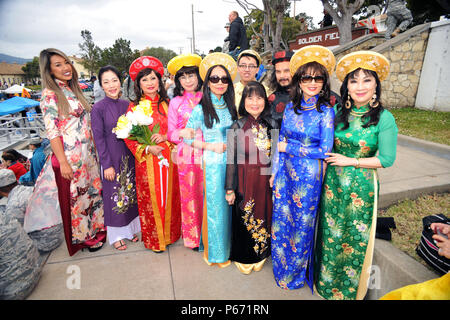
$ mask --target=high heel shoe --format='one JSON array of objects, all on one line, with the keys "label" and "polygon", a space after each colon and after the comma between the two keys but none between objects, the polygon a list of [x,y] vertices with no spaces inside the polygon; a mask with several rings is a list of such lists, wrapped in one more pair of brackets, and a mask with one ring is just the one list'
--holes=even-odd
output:
[{"label": "high heel shoe", "polygon": [[103,247],[104,243],[102,241],[101,245],[100,245],[97,247],[86,247],[82,248],[82,252],[83,251],[86,249],[90,252],[95,252],[99,250]]}]

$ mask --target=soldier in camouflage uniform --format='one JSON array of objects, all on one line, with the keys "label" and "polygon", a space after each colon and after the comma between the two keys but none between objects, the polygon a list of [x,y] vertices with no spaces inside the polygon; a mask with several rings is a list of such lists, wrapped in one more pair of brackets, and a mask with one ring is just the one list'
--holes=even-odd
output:
[{"label": "soldier in camouflage uniform", "polygon": [[387,40],[398,35],[401,32],[405,31],[410,24],[412,23],[413,19],[412,15],[410,10],[406,8],[406,4],[404,0],[388,0],[386,15],[387,13],[387,18],[386,22],[387,28],[385,35],[385,39]]},{"label": "soldier in camouflage uniform", "polygon": [[[44,257],[40,255],[38,250],[34,243],[24,230],[19,222],[14,216],[7,214],[0,207],[0,300],[14,300],[25,299],[32,291],[38,282],[45,261]],[[10,185],[11,181],[16,182],[15,174],[10,170],[6,169],[2,169],[0,175],[4,177],[3,171],[10,171],[11,175],[5,179],[0,179],[0,187],[4,187],[6,184]]]},{"label": "soldier in camouflage uniform", "polygon": [[[24,224],[25,213],[28,205],[28,202],[33,192],[34,187],[30,186],[18,185],[14,177],[12,181],[11,170],[3,169],[0,172],[0,195],[6,197],[7,197],[7,203],[4,212],[5,215],[17,220],[22,228]],[[62,224],[63,223],[40,230],[38,230],[28,233],[28,235],[35,244],[38,250],[42,252],[48,252],[53,250],[61,244],[63,240],[63,231]],[[8,186],[4,184],[9,183]]]}]

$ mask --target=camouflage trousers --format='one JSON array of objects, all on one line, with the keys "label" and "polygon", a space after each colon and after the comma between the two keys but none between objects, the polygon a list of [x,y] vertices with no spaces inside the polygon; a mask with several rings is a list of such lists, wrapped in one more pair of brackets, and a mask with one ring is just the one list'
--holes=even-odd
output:
[{"label": "camouflage trousers", "polygon": [[392,10],[388,10],[387,14],[387,18],[386,22],[387,28],[385,35],[385,39],[390,39],[392,34],[396,28],[400,29],[402,32],[406,30],[408,26],[412,23],[413,19],[412,15],[410,10],[405,7],[401,8],[392,8]]}]

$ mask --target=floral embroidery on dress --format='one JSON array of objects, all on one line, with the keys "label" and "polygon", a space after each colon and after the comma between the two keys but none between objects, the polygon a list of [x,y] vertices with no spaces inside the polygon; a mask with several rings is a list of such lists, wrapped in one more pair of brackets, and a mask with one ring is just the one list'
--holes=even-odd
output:
[{"label": "floral embroidery on dress", "polygon": [[265,153],[268,158],[270,158],[272,141],[268,136],[267,127],[264,127],[260,124],[256,125],[258,126],[253,125],[251,129],[252,132],[254,136],[254,142],[257,147],[260,151]]},{"label": "floral embroidery on dress", "polygon": [[129,169],[128,164],[128,156],[121,159],[123,164],[122,169],[117,175],[116,180],[120,185],[120,187],[113,187],[117,191],[113,193],[112,199],[116,205],[113,209],[117,214],[121,214],[127,212],[130,206],[131,206],[137,202],[133,174],[133,169]]},{"label": "floral embroidery on dress", "polygon": [[251,233],[252,238],[255,242],[255,246],[253,247],[254,251],[258,254],[262,254],[268,247],[267,240],[270,236],[270,235],[266,229],[267,228],[261,227],[265,221],[261,219],[255,219],[253,213],[253,208],[255,204],[254,199],[250,199],[245,205],[243,210],[245,214],[241,217],[244,221],[244,225],[247,227],[247,231]]}]

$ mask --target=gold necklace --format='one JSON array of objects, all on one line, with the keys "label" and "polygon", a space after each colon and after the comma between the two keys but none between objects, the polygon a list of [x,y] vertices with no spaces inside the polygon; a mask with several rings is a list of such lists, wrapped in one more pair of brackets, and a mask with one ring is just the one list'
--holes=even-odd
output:
[{"label": "gold necklace", "polygon": [[218,104],[213,104],[215,108],[220,109],[225,109],[227,107],[226,103],[221,104],[220,105]]},{"label": "gold necklace", "polygon": [[315,105],[308,107],[303,107],[303,105],[301,111],[307,111],[311,110],[316,109],[316,105]]},{"label": "gold necklace", "polygon": [[350,114],[356,117],[361,117],[365,115],[365,114],[369,112],[370,111],[358,111],[352,110],[351,109]]}]

